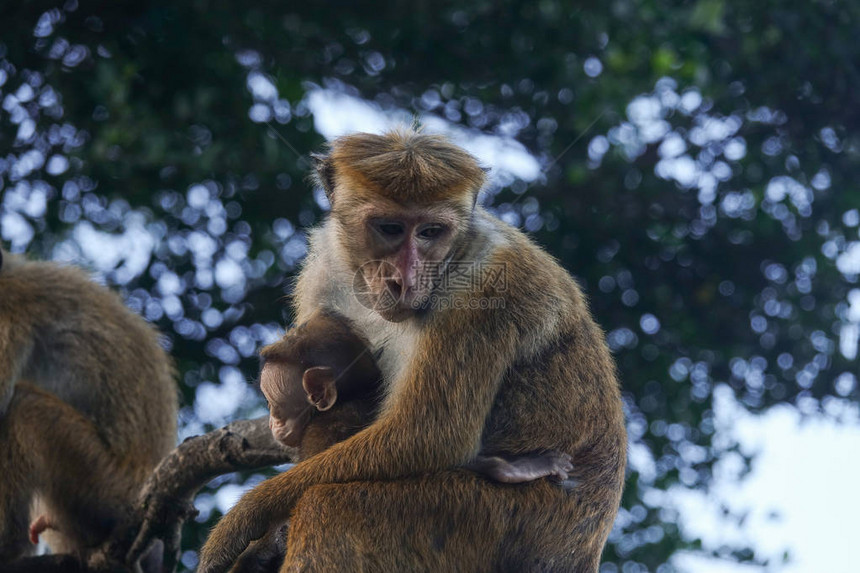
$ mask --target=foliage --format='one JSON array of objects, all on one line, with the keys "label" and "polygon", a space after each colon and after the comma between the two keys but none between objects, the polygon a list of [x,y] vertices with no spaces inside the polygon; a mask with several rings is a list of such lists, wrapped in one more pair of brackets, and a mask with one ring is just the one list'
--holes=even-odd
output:
[{"label": "foliage", "polygon": [[[130,305],[160,326],[181,368],[186,434],[221,424],[202,398],[256,376],[255,351],[285,323],[283,292],[305,250],[302,229],[318,220],[325,209],[306,182],[308,152],[321,147],[307,95],[321,86],[372,101],[381,108],[437,117],[477,132],[517,138],[546,168],[538,181],[504,180],[485,197],[500,216],[531,231],[584,285],[621,367],[634,458],[620,518],[606,554],[605,571],[665,571],[674,552],[701,546],[680,533],[675,512],[652,494],[676,485],[707,489],[716,460],[738,452],[715,432],[714,391],[727,387],[753,412],[787,401],[805,412],[825,410],[834,399],[858,399],[856,351],[860,313],[858,219],[860,84],[859,4],[833,1],[639,0],[569,4],[559,1],[334,3],[286,6],[273,2],[234,4],[215,0],[93,3],[57,2],[6,3],[0,10],[0,235],[6,244],[54,258],[88,260],[124,291]],[[206,530],[185,531],[187,548],[197,548]],[[742,547],[715,550],[731,558],[751,559]],[[252,400],[239,414],[260,410]]]}]

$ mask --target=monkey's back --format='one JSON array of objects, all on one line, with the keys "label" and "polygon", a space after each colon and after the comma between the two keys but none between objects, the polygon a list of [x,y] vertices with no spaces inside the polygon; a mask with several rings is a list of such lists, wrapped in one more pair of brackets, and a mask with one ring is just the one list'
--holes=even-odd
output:
[{"label": "monkey's back", "polygon": [[160,345],[156,330],[125,306],[117,294],[94,282],[80,269],[44,262],[31,262],[8,256],[0,272],[0,321],[19,326],[16,336],[26,337],[29,343],[20,373],[13,373],[56,395],[93,421],[105,443],[120,461],[129,463],[134,474],[143,475],[175,446],[177,397],[172,362]]},{"label": "monkey's back", "polygon": [[486,453],[526,453],[536,450],[558,450],[572,455],[574,468],[570,475],[577,485],[568,494],[569,512],[558,509],[559,527],[569,527],[585,533],[579,541],[591,546],[590,550],[578,552],[598,558],[620,504],[626,461],[626,431],[616,370],[602,331],[594,321],[581,290],[572,277],[550,256],[519,231],[496,219],[491,222],[504,237],[495,259],[505,265],[505,289],[506,315],[518,333],[518,356],[503,378],[484,428],[482,443]]}]

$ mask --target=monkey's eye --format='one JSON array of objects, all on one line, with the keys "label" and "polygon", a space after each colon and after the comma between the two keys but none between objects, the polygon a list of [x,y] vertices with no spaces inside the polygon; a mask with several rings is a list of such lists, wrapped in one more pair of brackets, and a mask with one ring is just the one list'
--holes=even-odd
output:
[{"label": "monkey's eye", "polygon": [[437,237],[442,234],[445,229],[442,225],[433,225],[425,228],[418,232],[418,236],[423,239],[433,239]]},{"label": "monkey's eye", "polygon": [[397,223],[378,223],[376,226],[377,229],[382,235],[390,237],[394,237],[398,236],[402,234],[404,229],[402,225]]}]

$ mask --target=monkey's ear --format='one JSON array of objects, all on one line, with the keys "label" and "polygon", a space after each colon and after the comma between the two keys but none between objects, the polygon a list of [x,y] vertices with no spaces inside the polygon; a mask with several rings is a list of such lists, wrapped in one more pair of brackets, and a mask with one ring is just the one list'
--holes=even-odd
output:
[{"label": "monkey's ear", "polygon": [[334,178],[335,173],[333,163],[329,155],[325,154],[312,153],[311,157],[314,167],[314,181],[323,189],[330,204],[332,204],[334,188],[335,183]]},{"label": "monkey's ear", "polygon": [[306,369],[303,375],[302,383],[307,395],[308,401],[312,404],[320,411],[325,411],[331,408],[335,403],[337,399],[337,392],[335,380],[335,371],[329,367],[320,366]]},{"label": "monkey's ear", "polygon": [[477,188],[472,190],[472,209],[476,208],[482,190],[486,187],[487,175],[492,171],[492,167],[480,166],[479,164],[479,168],[485,176],[481,185]]}]

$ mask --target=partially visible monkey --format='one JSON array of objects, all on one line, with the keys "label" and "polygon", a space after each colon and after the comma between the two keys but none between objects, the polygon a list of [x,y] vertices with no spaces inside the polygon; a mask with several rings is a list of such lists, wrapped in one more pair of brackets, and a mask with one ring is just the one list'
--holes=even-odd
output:
[{"label": "partially visible monkey", "polygon": [[[335,139],[328,154],[318,158],[318,177],[332,205],[330,216],[311,236],[309,252],[294,293],[296,323],[304,322],[321,307],[338,311],[369,344],[383,373],[383,396],[379,414],[369,427],[253,488],[216,525],[200,554],[199,573],[224,572],[252,539],[260,538],[274,525],[291,520],[284,571],[554,571],[595,572],[621,498],[626,454],[626,434],[615,368],[602,332],[593,321],[579,286],[555,260],[518,230],[508,226],[475,203],[485,175],[472,156],[440,137],[400,130],[382,135],[355,134]],[[572,454],[576,487],[568,491],[542,480],[515,485],[499,484],[460,468],[480,452],[517,454],[558,450]]]},{"label": "partially visible monkey", "polygon": [[[88,550],[103,542],[126,519],[145,479],[165,454],[175,446],[178,399],[172,362],[160,345],[155,329],[124,306],[119,296],[89,279],[82,270],[46,262],[32,262],[0,250],[0,468],[0,565],[31,553],[31,545],[43,532],[53,553],[70,553],[84,559]],[[157,568],[160,556],[151,551],[146,568]]]},{"label": "partially visible monkey", "polygon": [[[298,447],[297,461],[306,459],[351,436],[371,423],[377,412],[382,389],[382,375],[366,343],[351,328],[347,319],[332,311],[320,310],[304,323],[287,332],[280,340],[262,349],[263,366],[260,378],[260,387],[267,401],[270,427],[274,438],[287,446]],[[569,455],[556,452],[542,452],[529,455],[509,456],[476,456],[475,460],[463,466],[498,482],[519,483],[550,477],[560,482],[566,479],[571,468]],[[287,532],[281,527],[272,530],[245,551],[232,569],[233,573],[271,570],[283,557]]]}]

